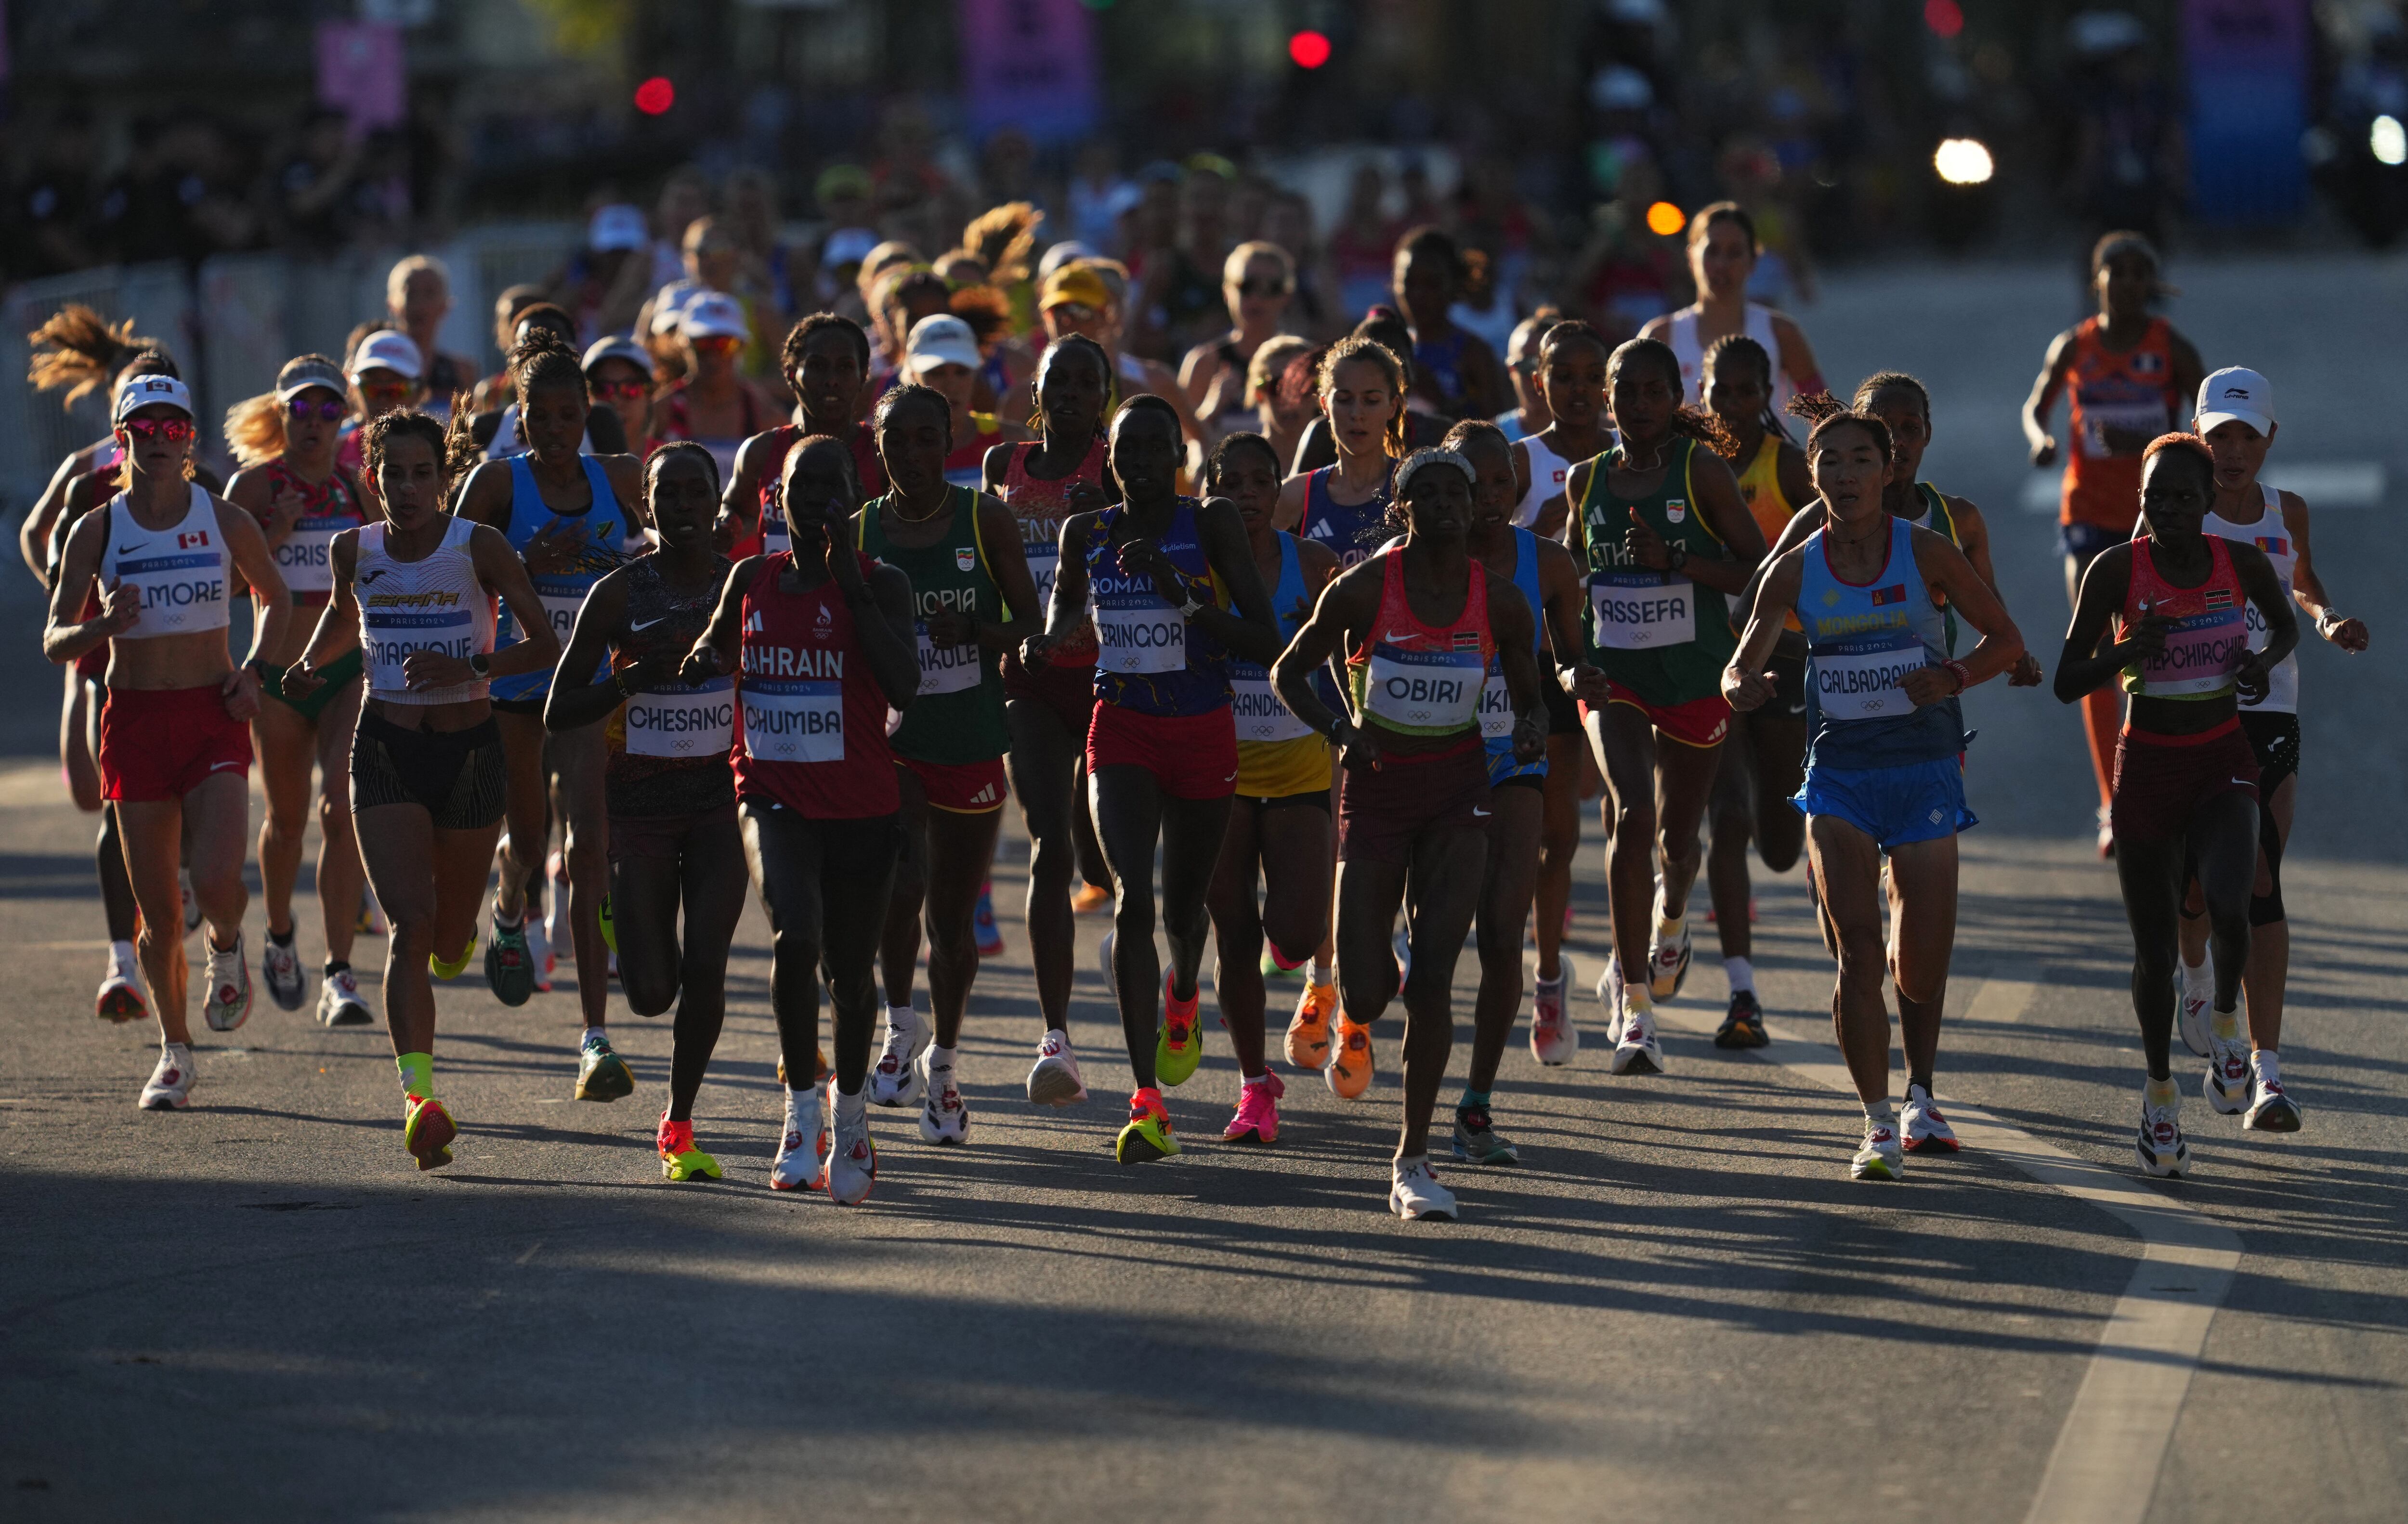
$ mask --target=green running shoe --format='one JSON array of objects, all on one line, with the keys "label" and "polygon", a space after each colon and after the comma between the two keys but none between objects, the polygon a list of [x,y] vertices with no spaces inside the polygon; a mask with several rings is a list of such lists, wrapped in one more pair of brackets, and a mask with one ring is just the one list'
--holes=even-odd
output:
[{"label": "green running shoe", "polygon": [[611,1047],[606,1036],[596,1036],[587,1040],[582,1047],[575,1097],[579,1101],[610,1102],[630,1095],[636,1086],[631,1070]]},{"label": "green running shoe", "polygon": [[618,951],[611,897],[607,891],[602,898],[598,912],[599,928],[609,951],[615,955]]},{"label": "green running shoe", "polygon": [[518,926],[506,928],[495,920],[484,960],[485,973],[494,994],[503,1004],[514,1007],[525,1004],[533,993],[535,976],[534,959],[525,935],[524,919]]},{"label": "green running shoe", "polygon": [[1173,994],[1175,974],[1166,974],[1164,991],[1164,1020],[1158,1031],[1155,1061],[1157,1084],[1175,1088],[1193,1076],[1201,1061],[1203,1043],[1198,1018],[1200,982],[1197,994],[1182,1003]]},{"label": "green running shoe", "polygon": [[441,1102],[430,1097],[406,1096],[405,1147],[421,1171],[436,1169],[453,1161],[449,1146],[457,1134],[457,1126]]},{"label": "green running shoe", "polygon": [[473,959],[478,945],[474,930],[455,961],[447,961],[430,952],[429,959],[429,970],[433,977],[446,981],[458,977],[467,967]]},{"label": "green running shoe", "polygon": [[1488,1111],[1483,1108],[1457,1109],[1454,1130],[1452,1152],[1458,1161],[1474,1165],[1503,1166],[1516,1165],[1519,1161],[1518,1147],[1493,1128]]},{"label": "green running shoe", "polygon": [[1130,1119],[1118,1135],[1115,1147],[1116,1160],[1123,1165],[1153,1161],[1178,1155],[1182,1150],[1172,1132],[1171,1123],[1159,1098],[1141,1093],[1132,1097]]}]

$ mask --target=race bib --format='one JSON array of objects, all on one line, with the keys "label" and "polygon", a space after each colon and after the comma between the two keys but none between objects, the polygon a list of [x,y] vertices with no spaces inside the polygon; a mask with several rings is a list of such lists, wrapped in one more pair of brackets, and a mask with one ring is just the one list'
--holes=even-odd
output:
[{"label": "race bib", "polygon": [[1855,720],[1907,715],[1917,707],[1901,686],[1908,675],[1928,666],[1928,656],[1920,639],[1909,633],[1905,641],[1845,642],[1812,649],[1810,662],[1814,692],[1822,714],[1831,720]]},{"label": "race bib", "polygon": [[1686,578],[1646,570],[1593,572],[1589,585],[1595,640],[1601,648],[1628,650],[1656,649],[1692,642],[1696,637],[1696,603],[1694,584]]},{"label": "race bib", "polygon": [[1233,714],[1238,740],[1241,743],[1265,744],[1296,740],[1314,733],[1294,714],[1279,696],[1265,669],[1252,662],[1233,661],[1229,667]]},{"label": "race bib", "polygon": [[963,691],[979,686],[982,674],[980,648],[975,642],[954,646],[938,646],[931,641],[924,620],[916,624],[920,678],[918,692],[922,696]]},{"label": "race bib", "polygon": [[331,592],[331,544],[336,534],[357,520],[337,518],[300,519],[286,540],[275,548],[274,559],[289,591],[295,592]]},{"label": "race bib", "polygon": [[2217,692],[2231,685],[2231,676],[2247,658],[2251,644],[2243,619],[2237,610],[2209,612],[2179,619],[2157,656],[2143,659],[2139,667],[2144,695],[2160,697]]},{"label": "race bib", "polygon": [[1502,675],[1501,662],[1492,662],[1482,690],[1479,712],[1482,734],[1487,741],[1510,738],[1517,718],[1511,702],[1510,690]]},{"label": "race bib", "polygon": [[724,677],[695,686],[678,685],[665,691],[636,693],[625,702],[624,716],[625,751],[634,756],[689,759],[725,754],[733,742],[735,684]]},{"label": "race bib", "polygon": [[1161,674],[1184,670],[1186,664],[1185,622],[1177,610],[1156,602],[1148,606],[1127,607],[1094,606],[1093,616],[1098,646],[1096,664],[1101,671],[1124,675]]},{"label": "race bib", "polygon": [[1364,690],[1366,711],[1398,729],[1421,732],[1443,732],[1469,728],[1477,717],[1483,690],[1484,664],[1478,652],[1409,651],[1381,643],[1373,648]]},{"label": "race bib", "polygon": [[2153,436],[2165,433],[2170,424],[2166,407],[2161,402],[2086,405],[2083,426],[2086,455],[2106,456],[2114,453],[2105,436],[2109,429]]},{"label": "race bib", "polygon": [[763,551],[764,555],[791,552],[792,543],[788,524],[781,509],[765,505],[762,518]]},{"label": "race bib", "polygon": [[810,763],[840,762],[844,759],[842,691],[840,681],[746,678],[740,688],[746,755],[759,761]]}]

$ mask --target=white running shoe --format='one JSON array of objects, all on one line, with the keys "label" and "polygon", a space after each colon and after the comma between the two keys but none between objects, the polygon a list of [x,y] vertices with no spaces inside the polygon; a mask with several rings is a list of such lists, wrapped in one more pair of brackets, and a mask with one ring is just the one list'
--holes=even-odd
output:
[{"label": "white running shoe", "polygon": [[1897,1130],[1892,1124],[1867,1117],[1861,1144],[1851,1160],[1852,1178],[1897,1181],[1902,1179],[1904,1172],[1903,1151]]},{"label": "white running shoe", "polygon": [[969,1115],[950,1067],[940,1075],[932,1068],[933,1047],[923,1052],[916,1066],[921,1075],[924,1097],[918,1126],[924,1143],[942,1146],[966,1145]]},{"label": "white running shoe", "polygon": [[2252,1075],[2252,1102],[2242,1124],[2247,1130],[2296,1133],[2301,1127],[2301,1108],[2285,1093],[2282,1079]]},{"label": "white running shoe", "polygon": [[325,976],[322,983],[316,1018],[320,1024],[330,1028],[372,1024],[374,1015],[359,994],[353,971],[347,967]]},{"label": "white running shoe", "polygon": [[1579,1050],[1579,1033],[1565,998],[1574,979],[1570,957],[1559,953],[1559,976],[1554,981],[1533,981],[1533,1004],[1528,1040],[1531,1056],[1543,1066],[1562,1066],[1573,1062]]},{"label": "white running shoe", "polygon": [[2210,1032],[2210,1052],[2200,1093],[2214,1112],[2224,1115],[2239,1115],[2248,1108],[2252,1101],[2251,1043],[2244,1033],[2229,1042],[2215,1039]]},{"label": "white running shoe", "polygon": [[200,926],[202,913],[193,889],[192,877],[189,868],[181,868],[179,875],[185,935],[189,935]]},{"label": "white running shoe", "polygon": [[391,931],[390,923],[374,893],[372,887],[364,884],[362,893],[362,907],[357,925],[362,933],[389,937]]},{"label": "white running shoe", "polygon": [[1067,1031],[1049,1029],[1040,1043],[1037,1060],[1026,1079],[1027,1097],[1031,1104],[1064,1106],[1086,1101],[1087,1094]]},{"label": "white running shoe", "polygon": [[1595,992],[1606,1014],[1607,1021],[1606,1039],[1609,1045],[1618,1045],[1621,1038],[1625,984],[1621,975],[1618,955],[1609,955],[1608,962],[1596,984]]},{"label": "white running shoe", "polygon": [[2197,981],[2177,958],[2175,990],[2178,1034],[2187,1048],[2197,1057],[2214,1058],[2211,1027],[2211,1012],[2214,985],[2212,949]]},{"label": "white running shoe", "polygon": [[1657,930],[1651,933],[1649,983],[1651,995],[1659,1002],[1678,997],[1692,961],[1691,928],[1684,919],[1677,944],[1667,944],[1661,941],[1660,919]]},{"label": "white running shoe", "polygon": [[544,930],[548,940],[553,947],[573,947],[573,933],[568,915],[568,904],[570,884],[563,852],[555,850],[549,853],[546,865],[547,888]]},{"label": "white running shoe", "polygon": [[1961,1145],[1928,1091],[1918,1084],[1910,1083],[1899,1118],[1905,1150],[1917,1153],[1956,1153]]},{"label": "white running shoe", "polygon": [[1116,977],[1113,965],[1114,932],[1107,930],[1100,940],[1098,949],[1098,965],[1109,990],[1116,990]]},{"label": "white running shoe", "polygon": [[186,1109],[196,1075],[193,1054],[189,1045],[166,1044],[162,1047],[161,1054],[152,1075],[140,1092],[137,1108],[145,1110]]},{"label": "white running shoe", "polygon": [[868,1131],[866,1107],[859,1108],[853,1119],[846,1119],[843,1101],[831,1076],[828,1092],[830,1109],[836,1117],[828,1136],[830,1140],[822,1173],[831,1200],[838,1205],[856,1205],[869,1195],[876,1175],[875,1148]]},{"label": "white running shoe", "polygon": [[771,1166],[769,1184],[774,1190],[822,1189],[821,1160],[825,1151],[827,1134],[823,1119],[823,1090],[816,1083],[802,1090],[788,1089],[781,1140]]},{"label": "white running shoe", "polygon": [[1392,950],[1398,966],[1400,982],[1410,978],[1412,958],[1409,924],[1401,919],[1392,936]]},{"label": "white running shoe", "polygon": [[112,959],[109,970],[99,986],[95,998],[95,1013],[98,1018],[116,1023],[148,1018],[150,1010],[136,969],[119,964]]},{"label": "white running shoe", "polygon": [[265,982],[273,1001],[281,1009],[288,1011],[298,1009],[306,990],[296,946],[291,940],[280,945],[271,934],[265,940],[263,951],[262,970]]},{"label": "white running shoe", "polygon": [[1392,1183],[1388,1200],[1389,1211],[1407,1221],[1433,1218],[1453,1221],[1459,1216],[1455,1195],[1440,1183],[1425,1157],[1407,1164],[1400,1161],[1392,1166]]},{"label": "white running shoe", "polygon": [[2144,1088],[2141,1118],[2136,1140],[2136,1151],[2141,1165],[2148,1175],[2162,1177],[2181,1176],[2188,1172],[2189,1159],[2186,1144],[2180,1123],[2180,1101],[2178,1091],[2172,1103],[2161,1107],[2150,1105]]},{"label": "white running shoe", "polygon": [[533,975],[532,991],[551,993],[557,959],[542,920],[530,919],[524,921],[529,961]]},{"label": "white running shoe", "polygon": [[252,1002],[252,989],[241,937],[238,933],[235,947],[222,952],[209,947],[207,964],[208,994],[204,1008],[205,1022],[213,1032],[227,1033],[238,1029],[247,1019]]},{"label": "white running shoe", "polygon": [[1662,1074],[1665,1066],[1651,1008],[1636,1005],[1626,1001],[1619,1037],[1610,1061],[1611,1072],[1615,1075]]},{"label": "white running shoe", "polygon": [[886,1028],[882,1052],[872,1066],[867,1087],[867,1103],[883,1107],[901,1107],[918,1104],[923,1097],[924,1079],[920,1061],[933,1040],[933,1021],[921,1019],[915,1013],[898,1021],[896,1009],[889,1006],[885,1020]]}]

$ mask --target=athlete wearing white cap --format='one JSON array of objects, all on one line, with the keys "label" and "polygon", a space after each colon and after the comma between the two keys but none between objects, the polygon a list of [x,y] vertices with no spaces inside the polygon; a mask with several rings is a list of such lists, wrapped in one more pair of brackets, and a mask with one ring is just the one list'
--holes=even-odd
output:
[{"label": "athlete wearing white cap", "polygon": [[[2210,1061],[2201,1095],[2218,1112],[2245,1111],[2245,1128],[2291,1132],[2300,1126],[2300,1107],[2285,1094],[2277,1057],[2289,948],[2279,868],[2295,808],[2300,743],[2297,656],[2275,665],[2264,697],[2242,703],[2238,719],[2260,766],[2259,856],[2249,904],[2250,942],[2241,987],[2246,1000],[2246,1038],[2237,1012],[2213,1009],[2214,980],[2208,955],[2204,901],[2195,882],[2187,891],[2181,922],[2180,1030],[2186,1045]],[[2278,431],[2272,386],[2260,372],[2229,366],[2205,377],[2199,390],[2194,428],[2214,457],[2214,496],[2202,531],[2260,549],[2272,564],[2286,594],[2312,617],[2315,632],[2348,653],[2362,652],[2370,640],[2365,624],[2336,610],[2311,561],[2309,508],[2300,496],[2260,482],[2258,473]],[[2249,644],[2262,649],[2268,637],[2265,624],[2253,605],[2247,612]]]},{"label": "athlete wearing white cap", "polygon": [[949,485],[978,491],[982,490],[985,452],[1000,442],[1034,439],[1032,430],[1004,422],[995,414],[971,410],[983,356],[971,328],[963,318],[948,313],[936,313],[918,320],[908,333],[903,368],[910,379],[942,393],[951,409],[951,444],[942,467]]},{"label": "athlete wearing white cap", "polygon": [[751,328],[741,302],[725,292],[706,290],[692,296],[675,315],[675,333],[685,361],[686,376],[660,396],[654,407],[654,427],[664,440],[687,439],[702,444],[714,457],[723,482],[734,476],[737,453],[744,440],[769,427],[777,409],[738,371],[740,355],[751,340]]}]

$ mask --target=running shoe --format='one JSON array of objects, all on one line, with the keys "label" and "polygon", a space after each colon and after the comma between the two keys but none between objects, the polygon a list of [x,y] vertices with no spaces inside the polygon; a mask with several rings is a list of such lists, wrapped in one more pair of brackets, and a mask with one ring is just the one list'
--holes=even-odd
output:
[{"label": "running shoe", "polygon": [[457,1136],[457,1126],[441,1101],[433,1097],[405,1096],[405,1148],[422,1172],[437,1168],[453,1161],[449,1146]]},{"label": "running shoe", "polygon": [[924,1098],[919,1119],[919,1130],[924,1141],[936,1146],[960,1146],[967,1143],[969,1113],[949,1067],[941,1075],[934,1072],[931,1049],[924,1049],[916,1066]]},{"label": "running shoe", "polygon": [[1606,1038],[1609,1045],[1619,1045],[1621,1035],[1626,987],[1621,973],[1618,954],[1610,954],[1607,963],[1595,987],[1595,993],[1606,1014],[1608,1025]]},{"label": "running shoe", "polygon": [[1277,1143],[1279,1125],[1277,1103],[1284,1094],[1283,1082],[1267,1071],[1261,1083],[1242,1083],[1233,1117],[1222,1134],[1222,1141],[1229,1143],[1253,1142],[1268,1146]]},{"label": "running shoe", "polygon": [[1851,1175],[1856,1179],[1902,1180],[1904,1173],[1903,1151],[1895,1125],[1868,1117],[1865,1120],[1862,1139],[1851,1161]]},{"label": "running shoe", "polygon": [[1116,1137],[1115,1151],[1116,1161],[1123,1165],[1154,1161],[1179,1154],[1182,1150],[1173,1133],[1170,1119],[1157,1091],[1140,1091],[1132,1095],[1129,1119]]},{"label": "running shoe", "polygon": [[1770,1039],[1763,1022],[1763,1013],[1757,997],[1753,990],[1742,990],[1733,994],[1725,1018],[1713,1036],[1714,1047],[1726,1049],[1753,1049],[1767,1047]]},{"label": "running shoe", "polygon": [[1107,931],[1099,941],[1097,959],[1099,967],[1109,990],[1116,991],[1116,976],[1113,966],[1114,932]]},{"label": "running shoe", "polygon": [[318,1023],[330,1028],[372,1024],[374,1014],[359,995],[353,971],[346,967],[326,976],[322,980],[316,1016]]},{"label": "running shoe", "polygon": [[204,1008],[205,1021],[211,1031],[225,1033],[236,1031],[246,1021],[252,1003],[252,987],[239,933],[234,947],[224,951],[209,948],[207,966],[208,994]]},{"label": "running shoe", "polygon": [[1026,1094],[1031,1104],[1064,1106],[1086,1101],[1087,1094],[1068,1033],[1059,1029],[1048,1029],[1039,1046],[1037,1059],[1026,1079]]},{"label": "running shoe", "polygon": [[533,962],[526,936],[526,919],[523,917],[520,925],[506,928],[495,919],[484,961],[484,970],[493,993],[504,1005],[514,1007],[525,1004],[533,993]]},{"label": "running shoe", "polygon": [[1616,1075],[1660,1074],[1664,1072],[1664,1061],[1651,1008],[1633,1004],[1626,1000],[1618,1039],[1610,1061],[1610,1071]]},{"label": "running shoe", "polygon": [[610,1102],[632,1094],[636,1080],[624,1061],[613,1050],[607,1035],[597,1032],[581,1042],[579,1073],[574,1097],[579,1101]]},{"label": "running shoe", "polygon": [[2300,1107],[2287,1096],[2280,1079],[2253,1076],[2252,1102],[2243,1122],[2243,1129],[2279,1132],[2296,1132],[2302,1127]]},{"label": "running shoe", "polygon": [[915,1013],[898,1021],[897,1009],[889,1006],[884,1021],[886,1029],[881,1052],[870,1072],[866,1093],[868,1104],[885,1107],[916,1105],[922,1099],[924,1079],[920,1061],[933,1040],[933,1021],[922,1021]]},{"label": "running shoe", "polygon": [[1959,1152],[1959,1142],[1928,1091],[1919,1084],[1910,1083],[1900,1115],[1900,1126],[1906,1151],[1922,1154]]},{"label": "running shoe", "polygon": [[384,936],[390,936],[390,924],[371,887],[363,885],[360,912],[355,924],[355,929],[358,933]]},{"label": "running shoe", "polygon": [[428,960],[430,974],[435,979],[448,981],[455,978],[465,972],[474,958],[477,946],[476,934],[473,930],[455,961],[447,961],[430,951]]},{"label": "running shoe", "polygon": [[290,1011],[298,1009],[305,994],[305,985],[296,947],[291,939],[280,944],[271,933],[265,941],[262,963],[263,979],[271,997],[280,1009]]},{"label": "running shoe", "polygon": [[1200,998],[1200,981],[1197,993],[1181,1002],[1175,995],[1175,972],[1166,972],[1164,986],[1164,1015],[1158,1031],[1155,1061],[1158,1085],[1175,1088],[1193,1076],[1201,1060],[1203,1046],[1197,1009]]},{"label": "running shoe", "polygon": [[1074,890],[1071,897],[1071,907],[1074,915],[1087,915],[1111,906],[1113,897],[1110,890],[1082,882]]},{"label": "running shoe", "polygon": [[531,988],[536,992],[547,993],[552,992],[557,960],[544,925],[540,919],[530,918],[524,923],[532,976]]},{"label": "running shoe", "polygon": [[151,1075],[141,1090],[137,1104],[142,1110],[173,1110],[187,1108],[191,1091],[196,1080],[196,1072],[190,1046],[181,1044],[165,1044]]},{"label": "running shoe", "polygon": [[1518,1147],[1493,1127],[1488,1108],[1484,1107],[1458,1108],[1455,1114],[1453,1140],[1453,1153],[1457,1160],[1469,1164],[1501,1166],[1519,1164]]},{"label": "running shoe", "polygon": [[2194,1056],[2212,1059],[2214,1055],[2212,1040],[2211,1018],[2214,986],[2212,960],[2202,973],[2202,977],[2195,981],[2179,963],[2174,977],[2178,1032],[2181,1039]]},{"label": "running shoe", "polygon": [[118,966],[113,962],[99,987],[95,998],[95,1014],[99,1018],[118,1023],[147,1018],[149,1012],[143,990],[131,971]]},{"label": "running shoe", "polygon": [[855,1205],[867,1199],[876,1177],[876,1153],[868,1129],[866,1107],[850,1122],[843,1118],[840,1101],[831,1082],[828,1091],[830,1110],[836,1114],[822,1174],[830,1200],[839,1205]]},{"label": "running shoe", "polygon": [[[1757,897],[1752,892],[1749,897],[1747,918],[1749,924],[1753,925],[1758,920],[1758,905]],[[1718,924],[1718,913],[1710,904],[1704,915],[1705,922],[1710,925]]]},{"label": "running shoe", "polygon": [[2200,1093],[2215,1113],[2234,1116],[2244,1112],[2252,1103],[2251,1044],[2244,1034],[2229,1041],[2217,1040],[2210,1033],[2211,1051]]},{"label": "running shoe", "polygon": [[2095,817],[2097,832],[2096,837],[2098,856],[2102,860],[2114,859],[2115,849],[2111,809],[2107,805],[2097,807]]},{"label": "running shoe", "polygon": [[1656,1001],[1676,999],[1684,984],[1692,961],[1691,931],[1684,921],[1677,945],[1667,945],[1661,940],[1660,920],[1657,932],[1650,937],[1650,992]]},{"label": "running shoe", "polygon": [[824,1181],[820,1163],[827,1149],[827,1132],[823,1121],[824,1085],[816,1083],[805,1090],[787,1089],[786,1106],[781,1140],[772,1162],[769,1183],[773,1190],[823,1189]]},{"label": "running shoe", "polygon": [[978,951],[982,958],[998,958],[1005,952],[1005,942],[992,904],[992,886],[990,881],[982,884],[974,912],[974,933]]},{"label": "running shoe", "polygon": [[597,917],[599,929],[609,952],[615,958],[618,949],[616,941],[615,921],[610,895],[606,891],[601,898]]},{"label": "running shoe", "polygon": [[1452,1221],[1457,1219],[1457,1205],[1454,1194],[1440,1184],[1425,1158],[1408,1165],[1400,1163],[1392,1167],[1392,1183],[1388,1200],[1389,1211],[1407,1221],[1433,1218]]},{"label": "running shoe", "polygon": [[1341,1013],[1336,1020],[1336,1041],[1322,1072],[1330,1092],[1343,1100],[1354,1100],[1364,1095],[1371,1081],[1374,1065],[1369,1024],[1348,1021]]},{"label": "running shoe", "polygon": [[1308,970],[1310,956],[1292,965],[1282,964],[1275,949],[1267,938],[1257,966],[1264,978],[1309,978]]},{"label": "running shoe", "polygon": [[656,1135],[656,1147],[661,1159],[663,1178],[674,1182],[686,1182],[700,1178],[718,1180],[724,1177],[716,1158],[695,1147],[692,1120],[671,1121],[665,1109],[659,1121]]},{"label": "running shoe", "polygon": [[1309,976],[1286,1032],[1285,1055],[1290,1065],[1303,1071],[1320,1071],[1327,1063],[1329,1052],[1330,1023],[1339,1003],[1335,983],[1314,983]]},{"label": "running shoe", "polygon": [[2144,1088],[2141,1118],[2136,1140],[2136,1151],[2141,1166],[2150,1176],[2172,1177],[2186,1175],[2190,1162],[2186,1140],[2180,1123],[2179,1093],[2171,1104],[2161,1107],[2150,1104]]},{"label": "running shoe", "polygon": [[543,917],[548,941],[554,947],[573,947],[573,935],[568,916],[568,905],[570,884],[564,853],[556,848],[549,853],[545,870],[546,909]]},{"label": "running shoe", "polygon": [[1574,977],[1570,955],[1559,953],[1559,975],[1554,981],[1534,980],[1532,1013],[1528,1043],[1533,1059],[1543,1066],[1562,1066],[1573,1062],[1579,1048],[1578,1033],[1565,997]]},{"label": "running shoe", "polygon": [[183,918],[184,934],[189,935],[199,928],[202,918],[202,912],[193,888],[192,876],[189,868],[179,868],[179,887]]},{"label": "running shoe", "polygon": [[[820,1048],[815,1042],[813,1084],[824,1086],[829,1076],[831,1070],[824,1049]],[[776,1064],[776,1076],[778,1084],[782,1087],[788,1085],[786,1065],[781,1054]]]},{"label": "running shoe", "polygon": [[1409,924],[1401,921],[1392,934],[1392,949],[1397,964],[1400,981],[1410,979],[1412,957]]}]

